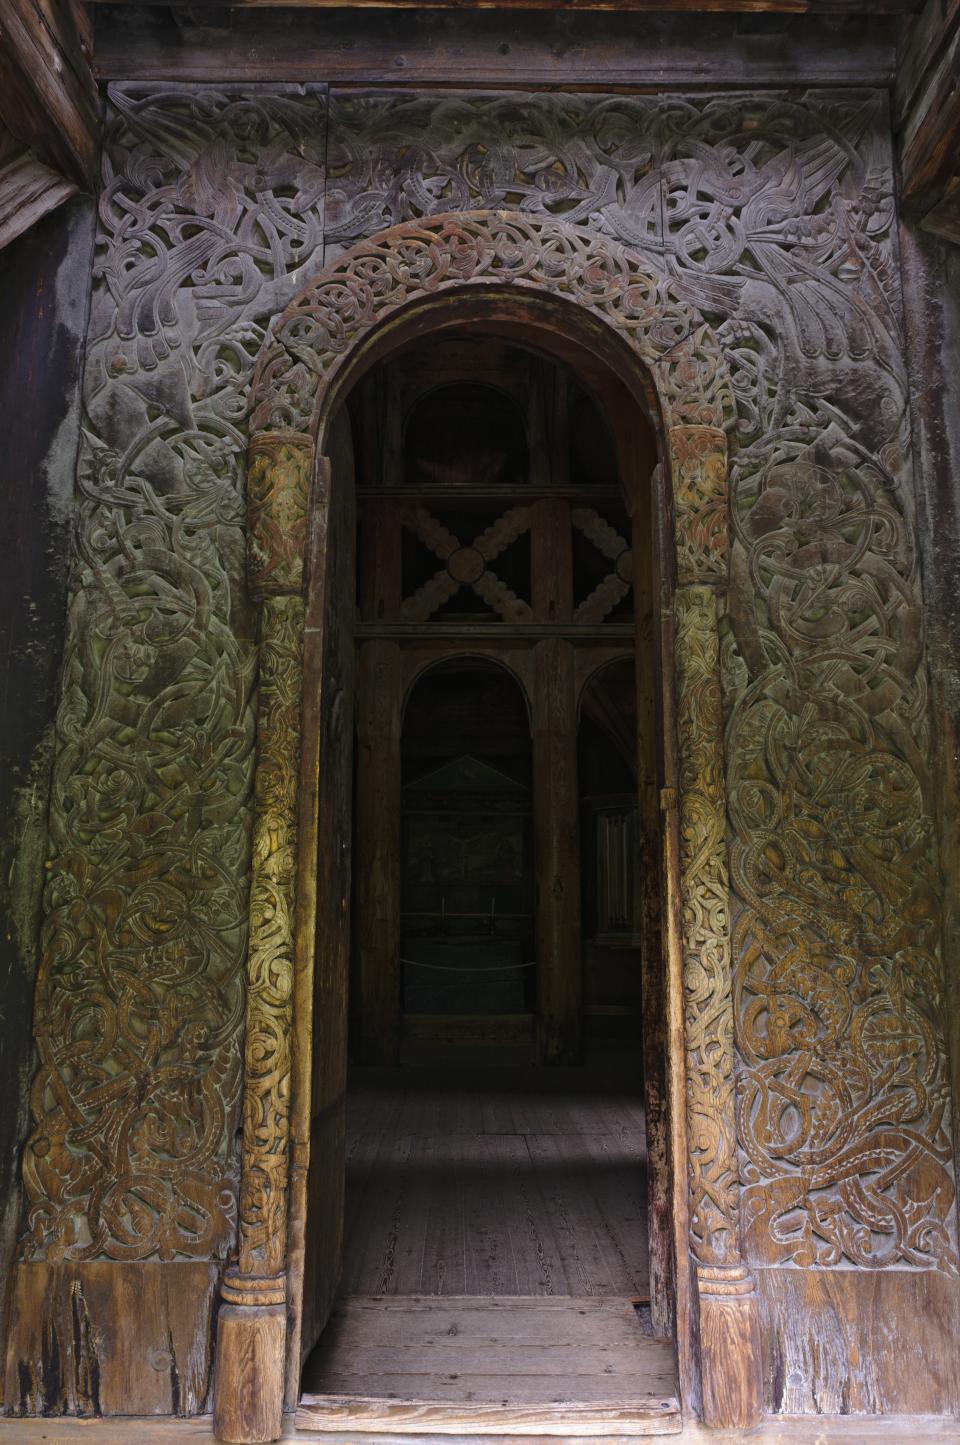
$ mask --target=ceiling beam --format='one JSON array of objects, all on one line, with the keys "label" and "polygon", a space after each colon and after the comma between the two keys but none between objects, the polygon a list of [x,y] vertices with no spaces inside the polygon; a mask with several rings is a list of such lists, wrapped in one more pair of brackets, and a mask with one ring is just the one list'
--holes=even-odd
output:
[{"label": "ceiling beam", "polygon": [[960,0],[930,0],[903,36],[899,52],[894,103],[903,211],[928,229],[960,242]]},{"label": "ceiling beam", "polygon": [[97,167],[99,101],[91,64],[92,36],[88,17],[79,0],[2,0],[0,7],[0,121],[21,144],[75,185],[86,189],[92,182]]},{"label": "ceiling beam", "polygon": [[100,79],[196,82],[327,82],[333,85],[600,89],[610,92],[669,86],[756,87],[794,85],[891,85],[894,73],[896,22],[891,18],[708,14],[594,14],[547,11],[380,10],[374,13],[341,8],[318,12],[215,11],[230,18],[227,30],[188,29],[174,24],[167,13],[129,7],[97,11],[94,62]]}]

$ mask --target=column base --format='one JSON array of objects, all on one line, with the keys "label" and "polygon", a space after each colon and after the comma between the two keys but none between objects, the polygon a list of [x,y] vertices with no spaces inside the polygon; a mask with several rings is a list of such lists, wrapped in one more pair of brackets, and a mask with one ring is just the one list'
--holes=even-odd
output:
[{"label": "column base", "polygon": [[249,1280],[237,1275],[227,1275],[223,1285],[223,1300],[218,1316],[214,1395],[214,1432],[218,1440],[235,1445],[262,1445],[279,1439],[282,1432],[286,1322],[285,1280]]},{"label": "column base", "polygon": [[759,1322],[759,1303],[749,1271],[744,1266],[726,1267],[697,1266],[699,1301],[703,1424],[716,1429],[749,1428],[759,1423],[763,1415],[761,1346]]}]

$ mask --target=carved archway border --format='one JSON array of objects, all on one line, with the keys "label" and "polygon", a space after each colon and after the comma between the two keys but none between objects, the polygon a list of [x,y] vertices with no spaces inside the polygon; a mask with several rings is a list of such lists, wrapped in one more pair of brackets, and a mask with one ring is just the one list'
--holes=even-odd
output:
[{"label": "carved archway border", "polygon": [[603,332],[625,347],[651,379],[665,432],[676,563],[674,614],[678,776],[663,798],[668,866],[673,837],[680,896],[690,1249],[698,1281],[703,1416],[715,1425],[748,1425],[760,1416],[760,1366],[754,1286],[740,1254],[730,937],[718,621],[724,609],[729,557],[727,431],[734,419],[732,388],[719,344],[707,321],[635,252],[558,220],[497,212],[447,214],[393,228],[357,245],[309,282],[278,319],[253,376],[247,474],[249,581],[260,606],[261,657],[248,982],[239,1258],[225,1279],[218,1331],[216,1409],[218,1428],[232,1428],[234,1382],[254,1368],[261,1386],[259,1440],[279,1432],[286,1306],[288,1179],[295,1199],[302,1197],[310,1138],[291,1126],[291,1095],[310,1087],[290,1059],[296,978],[312,970],[312,929],[295,925],[298,779],[307,539],[313,487],[324,488],[330,473],[322,453],[328,423],[362,352],[404,313],[458,293],[526,295],[568,305],[572,330]]}]

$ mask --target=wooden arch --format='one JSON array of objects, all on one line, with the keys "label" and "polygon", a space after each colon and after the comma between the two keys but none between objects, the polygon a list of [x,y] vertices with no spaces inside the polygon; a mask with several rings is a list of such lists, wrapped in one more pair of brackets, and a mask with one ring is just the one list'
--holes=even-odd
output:
[{"label": "wooden arch", "polygon": [[[563,221],[499,212],[449,214],[395,227],[353,247],[307,285],[277,320],[257,365],[253,384],[247,472],[249,581],[260,608],[260,672],[238,1260],[224,1279],[219,1317],[215,1411],[218,1434],[228,1440],[269,1440],[280,1434],[285,1349],[298,1365],[299,1300],[290,1297],[289,1263],[304,1244],[309,1135],[310,1044],[316,908],[318,754],[302,697],[305,647],[322,646],[322,611],[315,606],[330,559],[321,514],[331,469],[325,455],[332,417],[350,385],[378,354],[401,342],[426,309],[436,318],[453,298],[470,296],[481,310],[524,301],[549,310],[549,328],[576,337],[585,350],[634,372],[635,391],[652,390],[662,428],[675,551],[673,614],[678,767],[661,794],[666,858],[665,932],[682,969],[683,1013],[682,1068],[688,1191],[674,1190],[678,1240],[688,1237],[699,1302],[699,1346],[703,1417],[714,1425],[749,1425],[760,1414],[760,1364],[756,1296],[741,1254],[736,1139],[729,889],[725,841],[725,795],[718,621],[724,610],[729,561],[727,431],[734,418],[732,390],[719,342],[698,311],[634,252]],[[288,1311],[295,1338],[286,1343]]]}]

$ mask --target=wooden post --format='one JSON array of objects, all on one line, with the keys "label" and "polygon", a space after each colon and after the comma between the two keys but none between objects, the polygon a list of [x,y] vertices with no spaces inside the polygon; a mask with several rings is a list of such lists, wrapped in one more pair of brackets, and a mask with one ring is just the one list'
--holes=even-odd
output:
[{"label": "wooden post", "polygon": [[306,513],[313,468],[312,439],[299,434],[262,434],[248,452],[248,564],[251,592],[260,600],[259,683],[253,850],[250,902],[238,1260],[225,1274],[217,1330],[214,1427],[219,1439],[244,1445],[278,1439],[282,1426],[286,1321],[286,1245],[295,908],[304,610],[302,594]]},{"label": "wooden post", "polygon": [[703,1421],[712,1428],[748,1428],[762,1417],[762,1374],[757,1296],[741,1252],[731,960],[729,879],[726,852],[726,802],[718,622],[724,606],[728,571],[728,537],[726,443],[724,432],[709,427],[676,426],[669,430],[678,584],[674,600],[676,699],[679,773],[679,841],[681,884],[690,1246],[695,1263],[699,1297]]},{"label": "wooden post", "polygon": [[659,797],[658,793],[656,651],[653,645],[654,619],[654,593],[651,490],[649,483],[636,487],[637,505],[632,517],[633,582],[636,626],[635,669],[637,709],[637,785],[641,840],[639,856],[641,909],[642,1039],[648,1180],[648,1227],[651,1317],[655,1335],[669,1336],[675,1329],[675,1282],[667,1066],[667,1023],[664,942],[661,926]]},{"label": "wooden post", "polygon": [[577,775],[577,730],[574,647],[569,641],[553,638],[539,642],[534,649],[533,741],[534,796],[534,861],[536,882],[537,1020],[538,1056],[542,1063],[565,1064],[578,1062],[581,1050],[582,1010],[581,891]]},{"label": "wooden post", "polygon": [[357,771],[354,889],[360,1004],[360,1055],[365,1064],[394,1065],[398,1059],[401,994],[400,936],[401,924],[401,654],[398,644],[381,638],[364,643],[358,658]]}]

